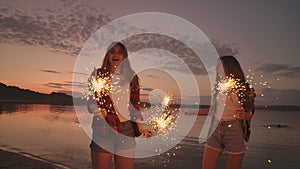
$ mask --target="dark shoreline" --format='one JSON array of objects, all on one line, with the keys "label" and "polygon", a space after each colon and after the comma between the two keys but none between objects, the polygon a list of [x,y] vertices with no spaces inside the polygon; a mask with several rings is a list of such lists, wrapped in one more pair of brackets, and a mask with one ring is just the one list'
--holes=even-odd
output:
[{"label": "dark shoreline", "polygon": [[34,158],[30,158],[30,155],[26,156],[22,154],[4,150],[0,148],[0,168],[7,169],[31,169],[35,168],[52,169],[66,169],[67,167],[62,166],[58,164],[53,164],[42,159]]}]

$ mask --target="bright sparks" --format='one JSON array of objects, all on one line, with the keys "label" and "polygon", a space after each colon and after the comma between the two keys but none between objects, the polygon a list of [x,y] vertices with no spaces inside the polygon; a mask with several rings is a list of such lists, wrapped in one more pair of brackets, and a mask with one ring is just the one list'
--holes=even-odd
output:
[{"label": "bright sparks", "polygon": [[106,81],[105,79],[93,79],[92,84],[92,86],[95,92],[99,92],[98,93],[104,90],[105,89]]},{"label": "bright sparks", "polygon": [[159,118],[155,121],[156,123],[157,130],[158,129],[162,131],[166,129],[167,129],[169,121],[170,120],[164,120],[163,118]]},{"label": "bright sparks", "polygon": [[168,135],[168,132],[173,129],[174,125],[174,123],[176,120],[178,114],[178,110],[179,109],[170,107],[170,106],[172,103],[172,95],[168,93],[168,94],[163,97],[160,104],[157,105],[159,106],[155,108],[155,112],[156,111],[150,118],[149,124],[154,128],[156,132],[161,134],[163,137]]},{"label": "bright sparks", "polygon": [[255,95],[253,87],[247,82],[240,82],[240,79],[237,79],[232,75],[228,77],[226,77],[218,82],[217,81],[216,87],[216,91],[214,92],[218,92],[222,94],[226,94],[226,95],[231,92],[237,94],[237,95],[240,99],[240,104],[248,103],[249,99],[248,95],[253,95],[255,98]]},{"label": "bright sparks", "polygon": [[171,95],[168,95],[164,97],[162,103],[163,107],[168,107],[170,104],[171,99]]},{"label": "bright sparks", "polygon": [[173,123],[173,118],[174,118],[170,112],[165,112],[163,113],[159,116],[158,117],[154,116],[151,121],[151,122],[154,127],[156,131],[156,132],[161,133],[163,133],[167,131],[173,128],[171,128],[174,122]]},{"label": "bright sparks", "polygon": [[88,81],[88,89],[86,93],[85,94],[85,98],[88,99],[92,98],[94,99],[98,99],[100,98],[95,98],[95,92],[98,96],[98,97],[104,94],[110,93],[112,91],[112,87],[110,83],[110,77],[98,78],[95,76],[91,76],[89,80]]},{"label": "bright sparks", "polygon": [[217,83],[217,87],[216,87],[218,91],[222,93],[222,92],[227,93],[231,91],[235,90],[241,87],[241,85],[238,80],[239,79],[235,79],[231,77],[226,77],[226,78]]}]

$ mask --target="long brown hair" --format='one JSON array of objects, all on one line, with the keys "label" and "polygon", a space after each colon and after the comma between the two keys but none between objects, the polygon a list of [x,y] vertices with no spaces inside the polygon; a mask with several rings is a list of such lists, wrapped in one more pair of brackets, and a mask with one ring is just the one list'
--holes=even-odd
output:
[{"label": "long brown hair", "polygon": [[[225,75],[225,77],[223,77],[219,75],[217,75],[216,83],[217,82],[223,78],[229,77],[233,78],[238,81],[241,85],[237,92],[238,92],[238,96],[240,103],[242,103],[244,109],[247,111],[250,109],[253,109],[252,111],[254,111],[254,103],[255,92],[254,90],[249,83],[246,82],[244,74],[239,62],[238,62],[236,58],[230,55],[226,55],[228,56],[224,56],[220,57],[220,60],[222,64]],[[218,92],[215,88],[214,98],[214,102],[215,102],[215,98]]]},{"label": "long brown hair", "polygon": [[123,79],[130,81],[131,79],[130,88],[131,86],[131,90],[139,90],[139,80],[137,76],[130,66],[130,63],[128,59],[128,52],[125,46],[125,45],[120,42],[112,42],[107,49],[103,62],[102,67],[101,65],[101,70],[106,72],[107,75],[111,75],[112,73],[110,69],[109,54],[110,51],[113,47],[118,46],[120,47],[122,55],[124,56],[124,58],[120,65],[119,69],[121,74],[126,78]]},{"label": "long brown hair", "polygon": [[[221,56],[220,59],[221,62],[223,67],[224,71],[226,77],[232,77],[239,80],[239,82],[244,83],[245,83],[245,77],[242,69],[239,63],[236,58],[230,55],[226,55],[228,56]],[[217,76],[217,78],[220,78],[220,76]],[[221,79],[216,79],[219,80]]]}]

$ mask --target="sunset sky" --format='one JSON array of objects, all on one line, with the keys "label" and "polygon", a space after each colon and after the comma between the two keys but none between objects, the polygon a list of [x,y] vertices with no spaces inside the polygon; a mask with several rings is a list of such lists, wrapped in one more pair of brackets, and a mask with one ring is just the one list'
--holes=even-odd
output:
[{"label": "sunset sky", "polygon": [[[79,52],[89,37],[105,24],[115,19],[131,14],[142,12],[159,12],[171,14],[185,19],[198,27],[210,40],[219,42],[220,46],[215,48],[222,54],[234,54],[241,64],[246,75],[253,73],[255,87],[258,94],[258,104],[281,105],[300,105],[300,87],[299,83],[300,69],[299,45],[300,41],[300,2],[275,0],[241,2],[237,0],[231,1],[205,1],[193,0],[189,1],[177,0],[124,0],[120,1],[110,0],[75,1],[69,0],[0,0],[0,82],[10,85],[45,93],[58,92],[70,92],[74,68]],[[152,90],[159,86],[168,90],[174,86],[162,81],[166,75],[154,76],[150,71],[141,75],[142,88]],[[199,89],[201,96],[207,96],[211,93],[208,86],[207,75],[199,73],[196,77],[200,85]],[[266,81],[267,85],[258,84]],[[223,43],[226,48],[221,48]],[[196,95],[190,94],[193,98]]]}]

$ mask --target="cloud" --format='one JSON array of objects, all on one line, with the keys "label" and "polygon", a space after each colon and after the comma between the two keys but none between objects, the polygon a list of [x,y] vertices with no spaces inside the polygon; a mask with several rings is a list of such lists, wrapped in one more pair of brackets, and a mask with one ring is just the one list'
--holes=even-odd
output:
[{"label": "cloud", "polygon": [[280,77],[291,78],[299,78],[300,76],[300,67],[293,67],[289,65],[283,64],[276,64],[270,63],[266,63],[261,65],[257,68],[254,70],[259,71],[265,73],[271,73],[275,75]]},{"label": "cloud", "polygon": [[260,71],[268,73],[276,72],[282,70],[283,70],[289,67],[288,65],[281,64],[277,64],[268,63],[264,64],[260,66],[255,70]]},{"label": "cloud", "polygon": [[[169,36],[150,33],[144,33],[146,34],[141,34],[129,37],[122,42],[127,46],[129,52],[136,52],[140,50],[146,49],[148,48],[163,49],[172,53],[184,61],[185,64],[191,69],[193,73],[199,75],[203,75],[207,74],[203,64],[200,59],[193,50],[180,41]],[[164,59],[156,60],[152,58],[148,58],[148,62],[158,62],[154,64],[161,66],[160,67],[164,70],[164,69],[180,71],[186,71],[182,67],[182,65],[178,63],[171,59],[166,58]],[[164,58],[159,52],[157,56]]]},{"label": "cloud", "polygon": [[235,47],[236,45],[235,43],[231,43],[227,44],[221,42],[217,40],[212,40],[212,44],[213,44],[215,48],[218,53],[219,56],[231,55],[234,56],[238,54],[239,53],[237,48]]},{"label": "cloud", "polygon": [[60,83],[50,82],[46,84],[43,85],[51,88],[59,88],[57,89],[63,88],[64,84]]},{"label": "cloud", "polygon": [[68,72],[72,74],[83,75],[83,76],[90,75],[88,73],[76,72],[72,71]]},{"label": "cloud", "polygon": [[52,70],[43,69],[41,70],[40,71],[48,73],[58,74],[62,72],[60,72]]},{"label": "cloud", "polygon": [[109,16],[104,14],[100,9],[97,9],[87,3],[80,1],[73,1],[65,0],[60,2],[61,5],[55,8],[47,9],[36,8],[31,11],[28,11],[23,8],[18,10],[15,6],[3,5],[0,8],[0,43],[9,43],[25,45],[45,46],[49,48],[49,50],[56,52],[61,52],[76,56],[85,42],[92,34],[102,26],[111,20]]},{"label": "cloud", "polygon": [[144,91],[150,92],[154,90],[153,88],[145,87],[141,87],[141,90]]},{"label": "cloud", "polygon": [[66,87],[68,88],[73,86],[74,87],[85,88],[87,87],[86,83],[80,82],[76,82],[66,81],[62,83],[52,82],[50,82],[43,85],[51,88],[61,89]]},{"label": "cloud", "polygon": [[[110,14],[105,14],[103,9],[95,8],[92,4],[77,0],[73,1],[69,0],[62,0],[58,5],[47,8],[35,8],[29,11],[24,8],[20,8],[10,5],[3,5],[0,8],[0,43],[8,43],[24,45],[43,46],[54,52],[66,53],[73,56],[77,56],[84,44],[92,34],[104,25],[112,20]],[[183,60],[195,75],[207,75],[207,72],[199,57],[187,46],[178,40],[164,35],[150,34],[143,34],[141,35],[133,36],[123,40],[125,44],[132,53],[142,49],[149,48],[153,48],[164,49],[171,52]],[[233,48],[235,44],[224,44],[213,39],[212,43],[215,47],[219,55],[234,55],[238,53],[237,49]],[[183,67],[171,60],[166,60],[163,62],[158,64],[163,68],[184,72]],[[209,44],[201,44],[201,42],[192,42],[199,46],[204,46]],[[152,62],[156,61],[149,58]]]},{"label": "cloud", "polygon": [[[132,36],[127,38],[122,41],[125,45],[130,53],[136,52],[140,50],[150,48],[163,49],[172,53],[178,57],[183,60],[183,62],[187,65],[194,75],[202,75],[204,76],[208,74],[202,62],[195,52],[181,41],[171,37],[164,35],[150,33],[146,33]],[[194,42],[197,46],[201,48],[206,49],[207,45],[213,45],[220,56],[221,55],[236,55],[238,52],[237,48],[232,47],[236,44],[223,44],[214,39],[211,44],[207,44],[200,42]],[[167,59],[156,60],[152,58],[148,58],[148,61],[157,62],[156,64],[161,66],[162,69],[176,70],[178,71],[187,73],[183,66],[171,59],[165,58]],[[165,56],[161,56],[162,59]],[[156,54],[159,56],[161,54]]]}]

